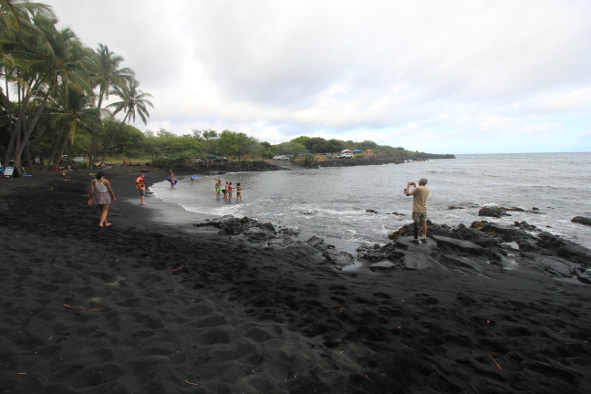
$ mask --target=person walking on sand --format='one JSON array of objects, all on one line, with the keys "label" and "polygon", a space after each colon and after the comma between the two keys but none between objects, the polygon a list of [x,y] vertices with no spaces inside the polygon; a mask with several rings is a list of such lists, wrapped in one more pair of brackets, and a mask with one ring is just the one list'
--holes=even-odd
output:
[{"label": "person walking on sand", "polygon": [[236,201],[237,203],[239,199],[241,203],[242,201],[242,190],[241,183],[237,183],[236,190]]},{"label": "person walking on sand", "polygon": [[221,189],[221,180],[218,178],[215,184],[216,198],[218,198],[220,197]]},{"label": "person walking on sand", "polygon": [[114,203],[116,200],[115,196],[109,181],[105,179],[105,173],[99,170],[96,174],[96,179],[91,180],[90,189],[90,198],[87,205],[96,205],[99,207],[101,216],[99,224],[100,227],[112,226],[107,220],[108,211],[111,198]]},{"label": "person walking on sand", "polygon": [[[414,225],[414,238],[410,242],[419,243],[418,233],[419,229],[419,223],[422,223],[422,236],[421,241],[425,243],[427,242],[426,235],[427,237],[427,207],[426,203],[430,192],[430,189],[426,186],[428,181],[426,178],[420,178],[418,187],[414,182],[407,182],[407,188],[403,190],[406,196],[413,196],[412,218]],[[413,186],[412,190],[409,189]]]},{"label": "person walking on sand", "polygon": [[136,186],[139,192],[140,196],[140,205],[146,205],[144,201],[145,196],[146,192],[145,178],[145,174],[141,173],[139,177],[136,180]]},{"label": "person walking on sand", "polygon": [[228,200],[230,203],[232,200],[232,195],[234,187],[232,186],[232,182],[230,182],[227,188]]}]

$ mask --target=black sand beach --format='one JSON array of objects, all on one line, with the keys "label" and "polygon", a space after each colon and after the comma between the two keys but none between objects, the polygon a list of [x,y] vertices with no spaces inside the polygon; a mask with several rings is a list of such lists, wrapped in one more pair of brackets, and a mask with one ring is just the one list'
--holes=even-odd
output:
[{"label": "black sand beach", "polygon": [[[53,173],[18,179],[0,179],[0,235],[2,239],[0,270],[0,393],[508,393],[591,393],[591,285],[560,280],[523,268],[512,270],[489,269],[483,274],[470,274],[449,270],[369,272],[336,270],[334,265],[309,258],[315,250],[303,244],[281,249],[256,248],[210,232],[187,231],[191,225],[155,224],[153,208],[141,207],[133,183],[138,173],[121,169],[107,173],[119,201],[110,206],[111,227],[99,229],[97,208],[87,206],[89,172],[77,172],[64,179]],[[147,182],[165,178],[163,173],[149,172]]]}]

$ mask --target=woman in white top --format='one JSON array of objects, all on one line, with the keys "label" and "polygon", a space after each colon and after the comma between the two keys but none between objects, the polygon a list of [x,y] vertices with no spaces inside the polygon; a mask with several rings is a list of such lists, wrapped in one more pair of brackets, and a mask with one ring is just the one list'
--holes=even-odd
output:
[{"label": "woman in white top", "polygon": [[90,186],[90,199],[88,202],[89,205],[96,205],[100,208],[101,218],[99,224],[100,227],[110,226],[112,224],[107,221],[107,215],[112,196],[113,203],[116,199],[114,193],[108,180],[104,179],[105,175],[104,171],[98,171],[96,175],[96,179],[92,180]]}]

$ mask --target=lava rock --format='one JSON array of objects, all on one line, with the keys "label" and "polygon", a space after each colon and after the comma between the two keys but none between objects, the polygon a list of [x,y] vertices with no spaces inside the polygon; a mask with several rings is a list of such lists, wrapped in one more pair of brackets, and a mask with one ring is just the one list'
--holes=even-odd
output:
[{"label": "lava rock", "polygon": [[591,218],[584,217],[580,216],[576,216],[570,221],[572,222],[581,224],[589,226],[591,226]]}]

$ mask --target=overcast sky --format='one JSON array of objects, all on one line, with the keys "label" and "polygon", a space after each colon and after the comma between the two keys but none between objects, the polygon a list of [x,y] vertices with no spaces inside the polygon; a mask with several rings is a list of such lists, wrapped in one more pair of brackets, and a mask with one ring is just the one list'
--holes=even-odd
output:
[{"label": "overcast sky", "polygon": [[434,153],[477,153],[591,151],[591,1],[502,0],[430,1],[318,0],[214,1],[184,0],[39,0],[52,6],[60,21],[59,28],[70,27],[86,46],[96,49],[101,42],[126,59],[123,65],[134,69],[143,91],[153,95],[149,122],[133,124],[142,131],[164,129],[179,134],[189,134],[193,128],[242,132],[273,144],[288,141],[300,135],[358,141],[371,140],[381,144]]}]

